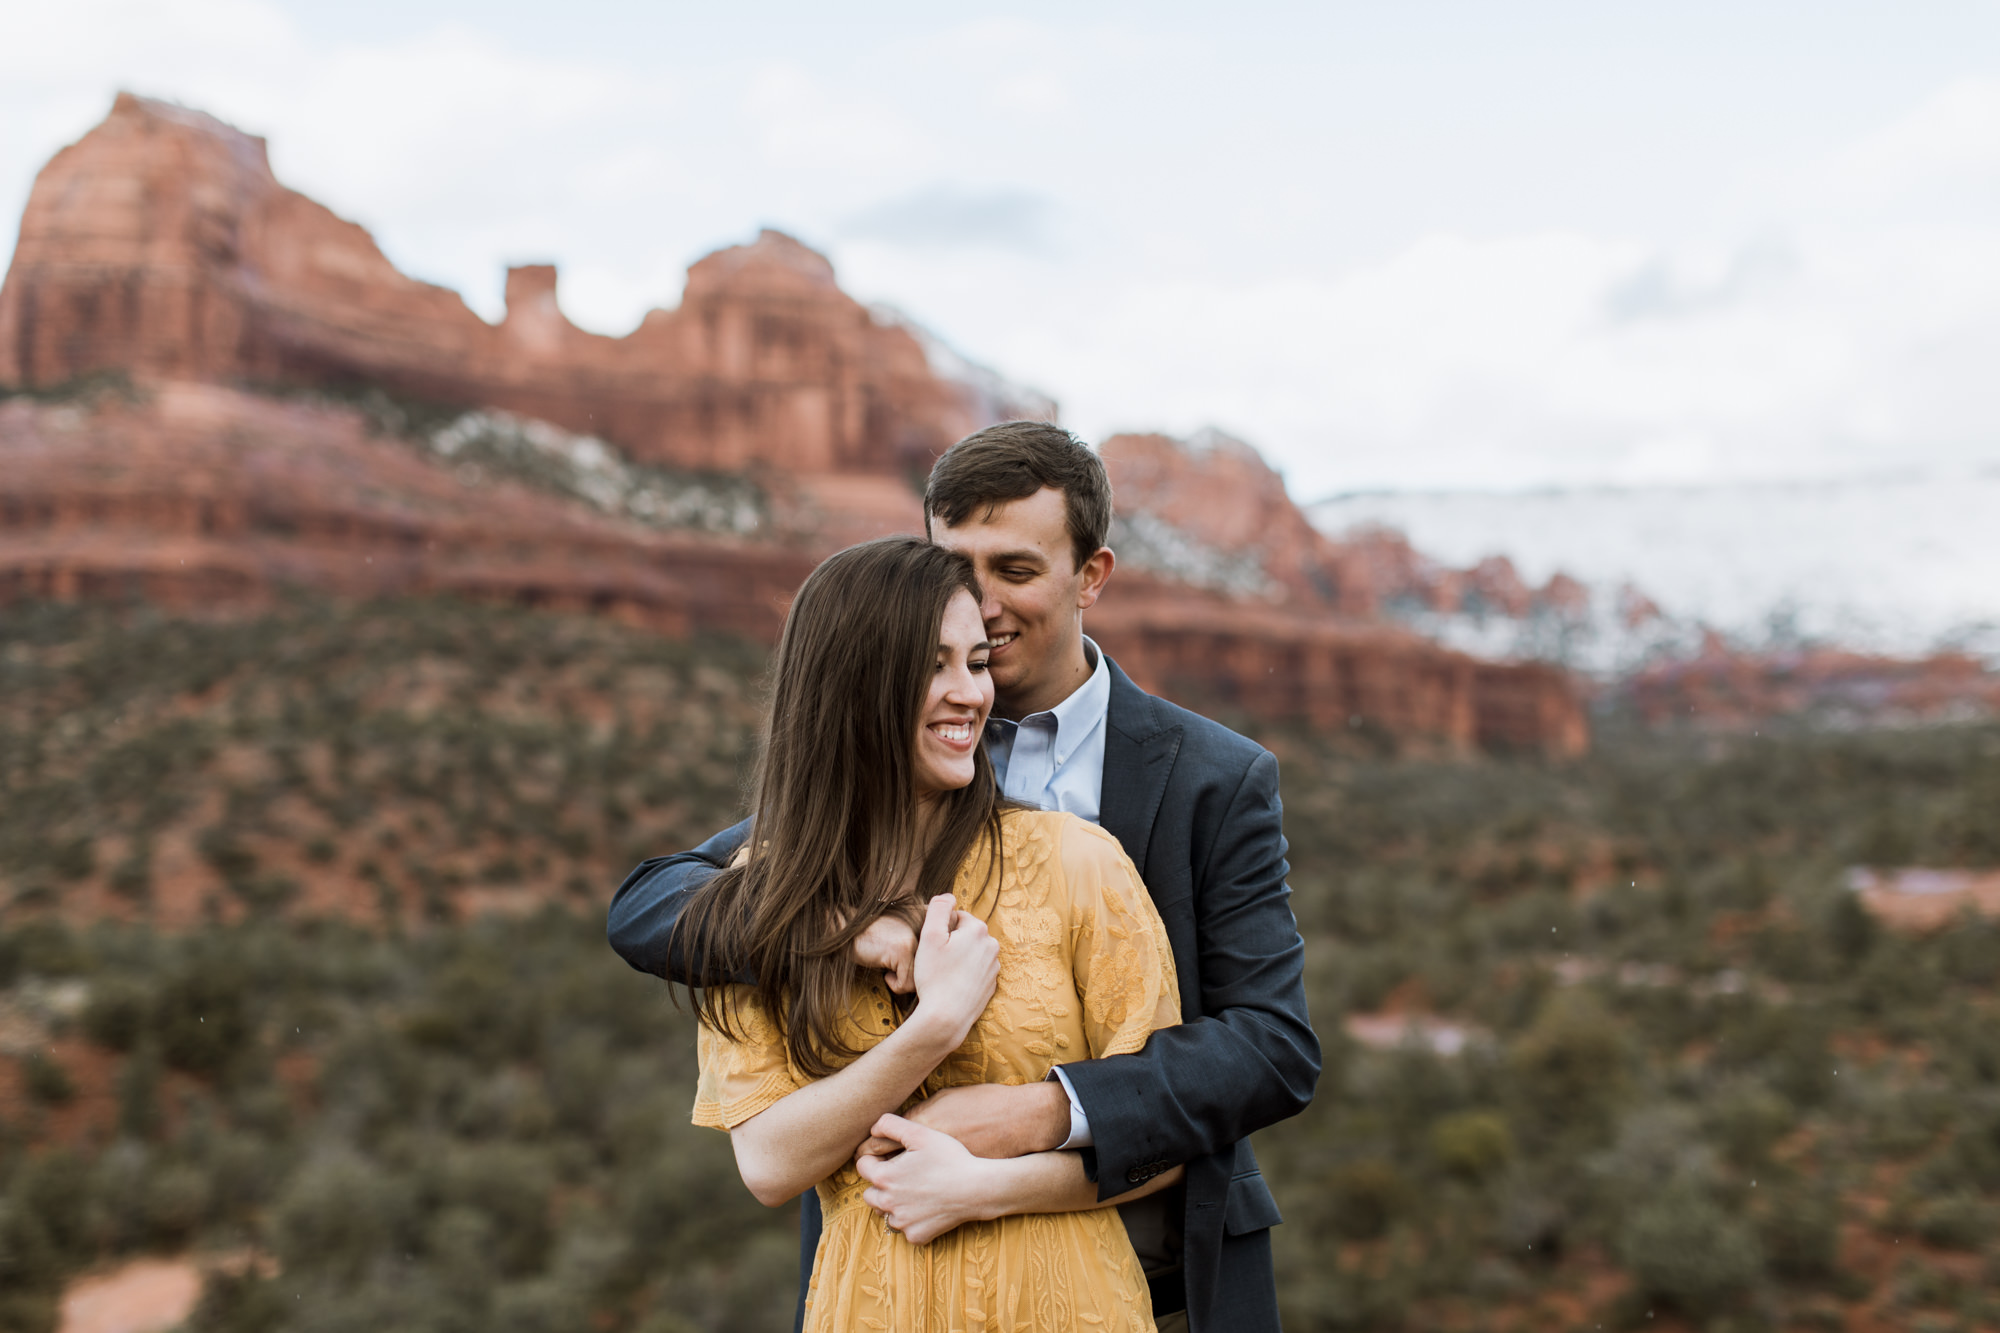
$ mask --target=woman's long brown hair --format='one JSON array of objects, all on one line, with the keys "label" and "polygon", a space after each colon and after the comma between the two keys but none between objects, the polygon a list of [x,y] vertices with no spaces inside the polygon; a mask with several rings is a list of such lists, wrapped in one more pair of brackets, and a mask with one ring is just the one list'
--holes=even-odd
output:
[{"label": "woman's long brown hair", "polygon": [[[923,903],[947,890],[979,837],[989,838],[986,865],[997,868],[1002,801],[983,744],[975,747],[975,774],[968,787],[939,794],[931,844],[922,846],[915,778],[917,732],[933,678],[945,609],[960,591],[981,598],[974,567],[967,558],[916,538],[888,538],[851,547],[828,558],[806,580],[789,610],[774,666],[770,708],[753,793],[753,827],[747,860],[720,873],[696,893],[675,923],[705,1023],[735,1038],[742,1035],[728,983],[751,979],[764,1011],[780,1021],[793,1063],[809,1076],[826,1076],[857,1054],[842,1035],[860,973],[850,946],[872,920],[887,913],[915,919]],[[915,871],[915,895],[904,888]]]}]

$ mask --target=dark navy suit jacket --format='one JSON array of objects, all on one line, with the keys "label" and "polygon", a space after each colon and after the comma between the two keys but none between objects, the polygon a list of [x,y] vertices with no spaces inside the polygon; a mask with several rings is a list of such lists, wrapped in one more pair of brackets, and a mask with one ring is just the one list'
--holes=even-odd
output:
[{"label": "dark navy suit jacket", "polygon": [[[1219,724],[1142,691],[1113,662],[1100,819],[1134,861],[1164,921],[1176,960],[1183,1024],[1155,1033],[1140,1052],[1063,1066],[1090,1123],[1095,1147],[1084,1154],[1104,1198],[1115,1197],[1179,1163],[1184,1165],[1181,1272],[1153,1286],[1157,1314],[1186,1306],[1192,1333],[1275,1333],[1279,1326],[1268,1229],[1282,1220],[1246,1139],[1250,1133],[1301,1111],[1309,1103],[1320,1071],[1321,1049],[1308,1021],[1303,990],[1303,948],[1290,907],[1276,760],[1267,751]],[[670,978],[682,972],[668,939],[686,895],[735,854],[747,834],[746,821],[688,853],[645,861],[622,883],[611,905],[608,937],[633,967]],[[808,1277],[819,1226],[815,1196],[806,1195],[801,1254]]]}]

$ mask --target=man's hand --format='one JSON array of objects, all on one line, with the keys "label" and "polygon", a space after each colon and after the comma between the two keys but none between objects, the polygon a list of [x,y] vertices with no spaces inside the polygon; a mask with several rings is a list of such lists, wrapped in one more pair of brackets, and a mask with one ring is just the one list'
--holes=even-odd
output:
[{"label": "man's hand", "polygon": [[[1055,1149],[1067,1141],[1070,1133],[1070,1106],[1067,1094],[1059,1082],[1045,1081],[1026,1085],[983,1084],[946,1088],[908,1110],[907,1120],[950,1136],[976,1157],[1004,1159]],[[879,1135],[868,1140],[859,1151],[864,1155],[882,1156],[895,1152],[901,1145]]]},{"label": "man's hand", "polygon": [[887,985],[892,992],[906,995],[914,990],[914,965],[918,940],[916,931],[908,922],[898,916],[881,916],[872,921],[855,940],[852,947],[854,961],[861,967],[885,972]]},{"label": "man's hand", "polygon": [[892,1157],[864,1153],[856,1159],[856,1170],[870,1185],[863,1195],[864,1202],[884,1214],[889,1225],[914,1244],[925,1244],[966,1222],[995,1215],[984,1209],[982,1195],[993,1166],[970,1153],[954,1138],[890,1113],[877,1120],[870,1143],[884,1142],[902,1150]]}]

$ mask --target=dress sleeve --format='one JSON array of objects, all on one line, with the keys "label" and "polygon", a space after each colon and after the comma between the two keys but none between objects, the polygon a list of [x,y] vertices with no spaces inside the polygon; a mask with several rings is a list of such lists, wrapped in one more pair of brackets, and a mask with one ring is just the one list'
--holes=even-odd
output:
[{"label": "dress sleeve", "polygon": [[1066,819],[1062,842],[1062,862],[1070,898],[1073,977],[1082,1005],[1083,1027],[1091,1059],[1138,1051],[1154,1031],[1180,1023],[1178,988],[1173,957],[1162,921],[1133,864],[1112,835],[1079,819]]},{"label": "dress sleeve", "polygon": [[731,1038],[702,1023],[699,1034],[697,1095],[692,1118],[695,1125],[730,1131],[802,1086],[790,1067],[782,1034],[748,987],[734,987],[730,996],[741,1037]]}]

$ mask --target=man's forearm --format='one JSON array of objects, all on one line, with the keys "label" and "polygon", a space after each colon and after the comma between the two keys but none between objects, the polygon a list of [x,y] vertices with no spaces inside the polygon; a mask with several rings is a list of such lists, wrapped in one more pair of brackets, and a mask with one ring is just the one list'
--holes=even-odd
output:
[{"label": "man's forearm", "polygon": [[1086,1177],[1077,1153],[1057,1150],[1008,1159],[977,1159],[951,1137],[895,1116],[886,1116],[874,1130],[905,1145],[905,1151],[893,1157],[863,1156],[856,1165],[869,1185],[862,1198],[910,1241],[921,1245],[965,1223],[1021,1214],[1073,1212],[1126,1202],[1171,1186],[1183,1177],[1179,1166],[1118,1197],[1100,1200],[1098,1187]]},{"label": "man's forearm", "polygon": [[1184,1174],[1184,1167],[1174,1167],[1126,1193],[1108,1199],[1100,1198],[1100,1187],[1086,1176],[1079,1153],[1072,1151],[1052,1151],[990,1162],[993,1168],[981,1192],[978,1217],[985,1219],[1024,1214],[1080,1211],[1126,1203],[1153,1194],[1178,1182]]},{"label": "man's forearm", "polygon": [[616,891],[608,913],[607,932],[611,947],[634,968],[686,984],[692,983],[681,949],[675,947],[674,926],[690,895],[730,861],[747,837],[748,821],[721,832],[693,850],[641,863]]}]

